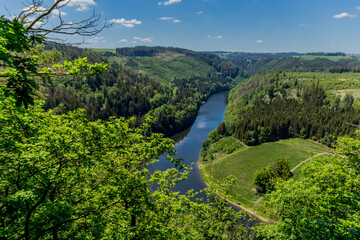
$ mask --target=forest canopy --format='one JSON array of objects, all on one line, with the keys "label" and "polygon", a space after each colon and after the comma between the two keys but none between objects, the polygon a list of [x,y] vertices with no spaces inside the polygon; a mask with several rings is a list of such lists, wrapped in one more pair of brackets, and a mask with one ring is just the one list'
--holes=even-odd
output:
[{"label": "forest canopy", "polygon": [[[1,18],[1,28],[0,49],[10,57],[1,59],[10,65],[5,71],[0,89],[0,180],[0,238],[5,239],[167,239],[185,238],[192,239],[225,238],[242,238],[247,235],[242,223],[245,214],[235,212],[226,206],[226,201],[209,192],[210,203],[200,203],[194,199],[196,194],[190,191],[186,196],[169,190],[177,183],[187,177],[190,169],[172,156],[173,141],[165,138],[161,134],[149,133],[149,124],[145,123],[136,128],[132,128],[134,119],[114,118],[107,120],[89,121],[81,109],[61,115],[54,115],[52,111],[44,111],[43,104],[36,96],[31,94],[37,86],[28,84],[30,74],[42,74],[44,78],[51,78],[51,74],[44,74],[38,71],[36,58],[31,58],[34,68],[26,69],[23,65],[12,62],[11,50],[21,54],[33,47],[28,33],[18,21]],[[180,173],[175,168],[164,171],[156,171],[151,174],[147,167],[158,160],[158,156],[164,152],[168,153],[168,160],[186,169]],[[65,69],[68,73],[81,74],[73,64],[64,62]],[[6,74],[9,69],[20,72],[21,78],[17,78],[18,74],[10,75]],[[15,91],[23,82],[29,91]],[[18,58],[26,63],[28,56]],[[79,65],[83,67],[87,65],[79,59]],[[15,27],[17,38],[12,37]],[[18,101],[23,98],[30,101]],[[5,84],[12,80],[12,85]],[[12,50],[7,46],[15,46]]]}]

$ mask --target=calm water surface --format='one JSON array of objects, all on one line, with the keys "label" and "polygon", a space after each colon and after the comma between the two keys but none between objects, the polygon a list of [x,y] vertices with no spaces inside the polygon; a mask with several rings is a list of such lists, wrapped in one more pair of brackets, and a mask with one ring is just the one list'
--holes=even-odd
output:
[{"label": "calm water surface", "polygon": [[[186,130],[173,136],[172,138],[175,142],[175,149],[177,152],[176,158],[180,158],[184,159],[184,163],[188,165],[195,163],[192,171],[186,180],[177,184],[173,190],[184,194],[189,190],[193,189],[197,192],[207,187],[202,179],[197,163],[199,159],[200,151],[203,141],[207,139],[209,133],[213,130],[223,121],[225,114],[227,92],[220,92],[210,97],[206,103],[200,107],[197,117],[193,125]],[[175,166],[165,158],[167,157],[162,156],[159,161],[151,167],[151,169],[166,170]]]}]

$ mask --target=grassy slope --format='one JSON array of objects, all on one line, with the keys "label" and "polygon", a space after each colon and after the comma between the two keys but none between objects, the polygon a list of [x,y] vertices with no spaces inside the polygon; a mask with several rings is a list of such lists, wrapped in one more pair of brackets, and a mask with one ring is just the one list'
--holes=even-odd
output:
[{"label": "grassy slope", "polygon": [[116,50],[114,49],[100,48],[96,48],[92,49],[92,50],[98,53],[103,54],[107,52],[116,53]]},{"label": "grassy slope", "polygon": [[[232,202],[240,202],[244,207],[258,211],[260,210],[260,204],[256,202],[256,201],[263,196],[256,194],[254,182],[253,181],[253,176],[256,171],[268,165],[272,165],[277,159],[289,158],[290,168],[294,167],[301,162],[314,155],[323,152],[329,152],[328,148],[324,146],[308,140],[298,139],[289,139],[271,143],[266,143],[256,146],[243,148],[231,154],[219,158],[209,162],[201,162],[202,169],[201,170],[205,180],[211,187],[213,182],[221,182],[222,179],[230,175],[234,175],[238,180],[232,188],[230,193],[233,197]],[[294,173],[294,179],[302,172],[297,169]]]},{"label": "grassy slope", "polygon": [[213,69],[207,64],[196,59],[191,57],[186,57],[180,56],[174,58],[170,60],[162,60],[157,57],[136,57],[136,59],[139,64],[135,69],[140,70],[144,72],[150,76],[157,78],[161,81],[166,82],[173,80],[176,77],[188,77],[194,75],[199,76],[204,75],[209,72],[213,72]]},{"label": "grassy slope", "polygon": [[176,76],[178,78],[194,76],[203,76],[209,72],[214,73],[214,69],[205,62],[194,58],[189,56],[182,56],[174,54],[172,56],[164,57],[165,56],[143,57],[127,57],[123,58],[115,57],[111,58],[111,59],[124,64],[134,70],[136,70],[154,78],[164,83],[172,81]]}]

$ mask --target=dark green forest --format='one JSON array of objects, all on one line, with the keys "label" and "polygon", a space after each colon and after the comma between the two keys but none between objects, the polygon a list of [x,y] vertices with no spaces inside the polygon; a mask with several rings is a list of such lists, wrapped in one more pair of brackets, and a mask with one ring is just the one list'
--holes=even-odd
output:
[{"label": "dark green forest", "polygon": [[[303,83],[296,78],[291,79],[291,75],[287,76],[288,72],[277,71],[273,71],[265,74],[260,74],[251,78],[242,88],[241,86],[237,92],[233,92],[234,96],[228,107],[227,119],[219,129],[219,133],[223,135],[232,135],[249,145],[253,145],[276,140],[294,137],[316,140],[330,147],[337,137],[346,135],[353,136],[359,123],[360,117],[358,108],[354,103],[354,97],[348,94],[342,99],[326,92],[324,88],[320,82],[316,80],[316,73],[313,79]],[[300,79],[302,74],[298,74]]]},{"label": "dark green forest", "polygon": [[84,108],[88,119],[93,120],[101,119],[105,120],[111,117],[137,117],[139,124],[147,116],[153,117],[152,130],[163,133],[168,136],[187,128],[194,120],[199,106],[213,94],[220,91],[227,90],[242,76],[238,68],[214,55],[194,52],[189,50],[173,48],[152,47],[154,48],[142,47],[117,49],[118,54],[130,56],[153,56],[158,53],[171,50],[206,63],[212,72],[205,72],[201,75],[188,76],[184,77],[180,74],[172,79],[168,79],[166,83],[161,82],[157,79],[135,71],[116,62],[108,59],[100,54],[90,50],[49,43],[44,49],[55,49],[60,52],[64,60],[71,60],[81,57],[87,57],[90,63],[101,62],[108,63],[109,69],[100,77],[62,77],[40,81],[41,89],[46,102],[44,106],[46,110],[52,109],[55,114],[62,114],[80,108]]}]

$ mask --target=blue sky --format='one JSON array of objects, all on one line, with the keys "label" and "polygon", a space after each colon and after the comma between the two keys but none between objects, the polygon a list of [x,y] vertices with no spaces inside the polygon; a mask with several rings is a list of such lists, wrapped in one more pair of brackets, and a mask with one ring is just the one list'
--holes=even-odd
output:
[{"label": "blue sky", "polygon": [[[322,51],[329,52],[340,51],[348,53],[360,53],[360,0],[74,0],[74,5],[63,8],[65,21],[73,21],[90,15],[93,10],[102,14],[106,21],[113,23],[112,27],[104,30],[96,36],[85,39],[86,47],[111,48],[141,45],[156,46],[169,46],[180,47],[195,50],[216,50],[254,52],[305,52]],[[17,0],[7,1],[1,0],[0,7],[0,15],[16,15],[25,6],[23,1]],[[44,0],[45,5],[51,4],[54,0]]]}]

